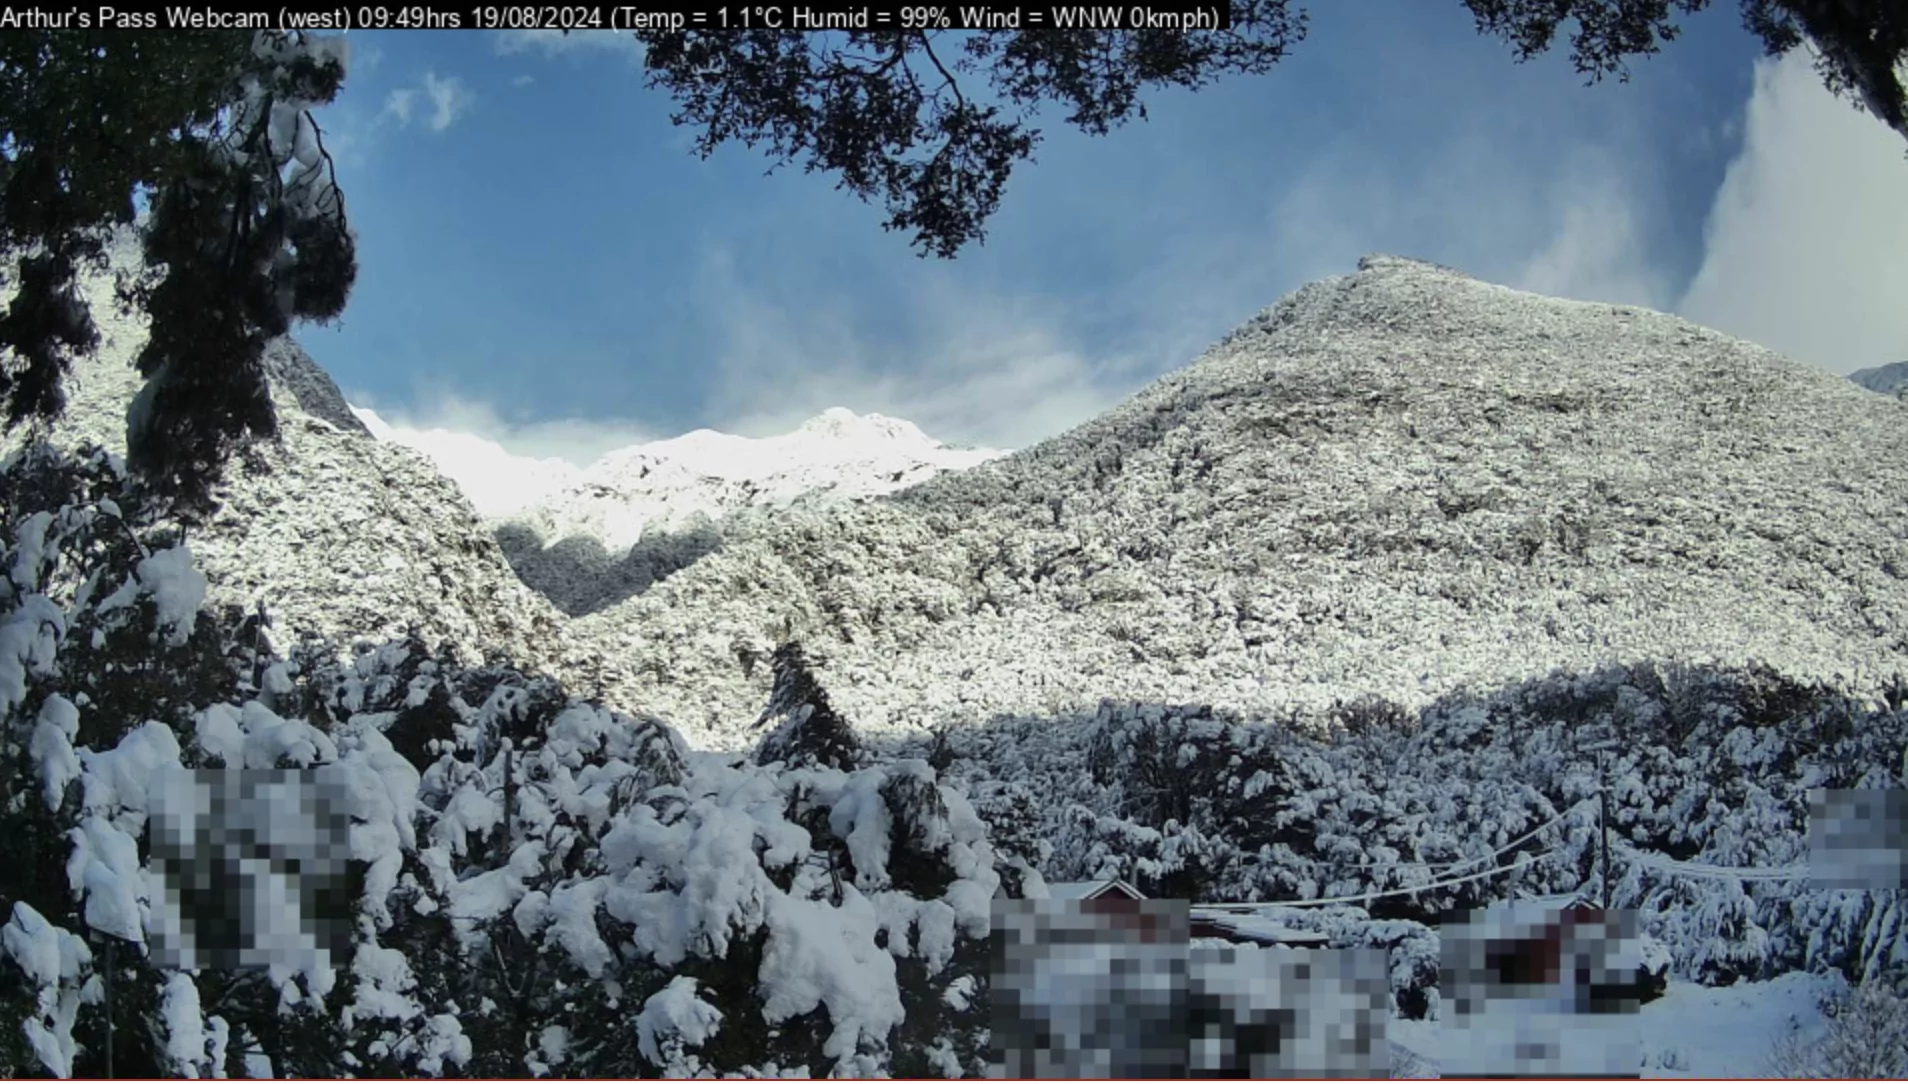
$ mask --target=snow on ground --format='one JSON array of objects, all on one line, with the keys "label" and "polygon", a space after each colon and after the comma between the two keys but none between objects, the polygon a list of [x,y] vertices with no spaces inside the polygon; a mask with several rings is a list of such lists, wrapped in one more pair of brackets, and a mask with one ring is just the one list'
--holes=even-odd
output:
[{"label": "snow on ground", "polygon": [[[1845,992],[1847,986],[1838,978],[1794,972],[1769,981],[1714,988],[1674,981],[1660,999],[1645,1005],[1630,1020],[1642,1061],[1641,1072],[1645,1078],[1697,1078],[1768,1077],[1774,1074],[1770,1061],[1776,1041],[1790,1032],[1792,1022],[1801,1025],[1805,1037],[1819,1035],[1824,1026],[1819,1000]],[[1463,1034],[1437,1022],[1392,1019],[1387,1025],[1387,1038],[1394,1046],[1394,1068],[1400,1063],[1395,1051],[1402,1049],[1417,1057],[1421,1074],[1435,1076],[1441,1064],[1464,1059]]]}]

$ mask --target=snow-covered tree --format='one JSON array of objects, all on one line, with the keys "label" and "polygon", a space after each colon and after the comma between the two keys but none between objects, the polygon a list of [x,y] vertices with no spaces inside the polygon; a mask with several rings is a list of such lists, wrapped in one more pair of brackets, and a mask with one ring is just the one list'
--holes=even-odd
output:
[{"label": "snow-covered tree", "polygon": [[185,39],[132,36],[110,29],[17,30],[1,45],[0,191],[8,211],[0,219],[0,250],[11,304],[0,321],[0,348],[11,356],[0,375],[8,421],[56,417],[64,407],[61,379],[72,358],[91,353],[99,332],[75,285],[80,266],[101,263],[116,231],[133,224],[136,199],[147,197],[150,214],[141,227],[148,272],[125,295],[152,324],[138,366],[148,381],[127,421],[130,462],[163,492],[202,508],[225,457],[240,441],[275,434],[275,420],[260,359],[264,346],[297,319],[328,319],[340,313],[355,276],[355,243],[312,109],[333,100],[344,78],[344,37],[291,31],[215,31]]},{"label": "snow-covered tree", "polygon": [[850,771],[864,761],[864,750],[851,725],[836,712],[816,677],[807,654],[799,642],[790,641],[778,646],[773,657],[774,686],[767,706],[757,722],[757,727],[772,727],[759,746],[755,759],[762,764],[781,762],[793,767],[819,764]]}]

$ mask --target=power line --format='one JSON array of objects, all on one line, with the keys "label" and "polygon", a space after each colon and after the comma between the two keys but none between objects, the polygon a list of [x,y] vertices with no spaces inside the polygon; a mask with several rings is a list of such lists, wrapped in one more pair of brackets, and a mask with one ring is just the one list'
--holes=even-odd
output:
[{"label": "power line", "polygon": [[1420,885],[1332,898],[1235,904],[1198,904],[1200,910],[1251,911],[1284,907],[1309,907],[1343,903],[1354,903],[1395,896],[1415,894],[1523,869],[1536,860],[1557,852],[1558,847],[1533,855],[1521,855],[1517,861],[1507,865],[1481,872]]},{"label": "power line", "polygon": [[1548,821],[1490,852],[1458,862],[1439,864],[1418,862],[1343,864],[1333,864],[1335,869],[1405,870],[1410,869],[1422,869],[1438,874],[1449,873],[1474,867],[1482,863],[1498,859],[1504,854],[1563,821],[1595,799],[1585,798],[1564,810]]},{"label": "power line", "polygon": [[1778,881],[1809,878],[1810,874],[1807,864],[1779,867],[1729,867],[1700,864],[1640,852],[1619,840],[1618,846],[1628,860],[1640,866],[1680,876],[1721,880]]}]

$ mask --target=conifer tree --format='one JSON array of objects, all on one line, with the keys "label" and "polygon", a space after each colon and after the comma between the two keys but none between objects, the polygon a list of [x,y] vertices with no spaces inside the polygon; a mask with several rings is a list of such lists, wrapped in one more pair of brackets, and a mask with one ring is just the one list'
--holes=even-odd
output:
[{"label": "conifer tree", "polygon": [[762,741],[755,757],[759,765],[781,761],[792,767],[819,764],[847,771],[860,766],[865,754],[852,726],[835,712],[826,693],[815,676],[807,654],[799,642],[789,641],[778,647],[773,657],[774,683],[768,704],[755,726],[759,729],[772,724],[774,728]]}]

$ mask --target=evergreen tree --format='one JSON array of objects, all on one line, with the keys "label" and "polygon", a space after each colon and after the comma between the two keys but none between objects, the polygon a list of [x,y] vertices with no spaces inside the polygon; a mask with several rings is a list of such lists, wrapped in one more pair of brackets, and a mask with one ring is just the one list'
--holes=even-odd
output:
[{"label": "evergreen tree", "polygon": [[0,320],[0,394],[9,424],[58,416],[65,405],[60,383],[72,360],[96,349],[98,329],[76,286],[82,266],[104,266],[114,236],[134,222],[135,199],[149,198],[151,214],[142,231],[147,273],[126,285],[123,299],[150,319],[150,337],[137,362],[148,382],[128,420],[131,465],[184,508],[204,510],[226,454],[242,441],[276,433],[260,357],[264,346],[297,319],[326,320],[340,314],[355,276],[354,244],[328,153],[309,110],[334,99],[344,76],[344,39],[293,32],[60,30],[10,31],[0,37],[0,277],[9,281],[10,302]]},{"label": "evergreen tree", "polygon": [[852,726],[836,713],[815,675],[805,650],[798,642],[788,641],[778,647],[773,657],[774,682],[768,705],[755,724],[758,729],[773,724],[774,728],[762,741],[755,756],[756,763],[764,765],[779,761],[791,767],[820,764],[848,772],[861,765],[866,755]]}]

